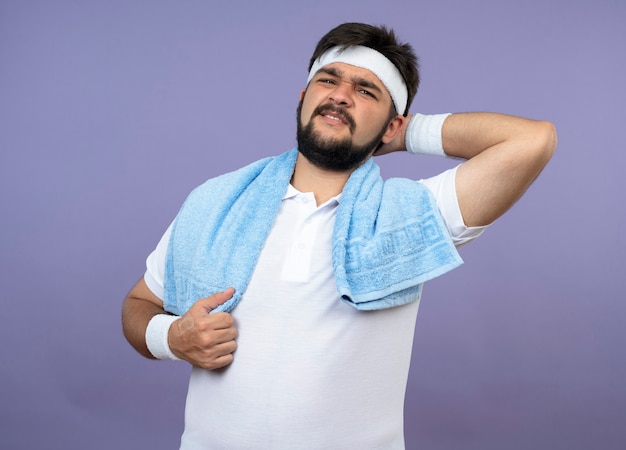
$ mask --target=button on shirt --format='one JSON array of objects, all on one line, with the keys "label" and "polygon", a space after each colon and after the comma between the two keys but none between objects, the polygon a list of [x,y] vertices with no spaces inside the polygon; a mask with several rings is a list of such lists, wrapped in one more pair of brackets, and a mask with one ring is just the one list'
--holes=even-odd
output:
[{"label": "button on shirt", "polygon": [[292,224],[292,229],[284,230],[285,234],[283,238],[288,242],[292,242],[291,246],[286,249],[286,255],[280,275],[282,280],[295,282],[308,282],[310,277],[311,261],[313,257],[316,240],[319,229],[326,229],[333,226],[334,220],[334,211],[338,203],[336,196],[318,207],[313,193],[300,193],[290,185],[284,201],[283,213],[287,215],[286,222]]}]

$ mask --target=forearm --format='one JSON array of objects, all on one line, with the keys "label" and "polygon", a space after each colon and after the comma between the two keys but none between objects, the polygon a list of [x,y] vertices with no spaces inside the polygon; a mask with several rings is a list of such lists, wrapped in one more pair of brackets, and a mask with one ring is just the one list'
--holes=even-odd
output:
[{"label": "forearm", "polygon": [[159,299],[149,290],[142,278],[137,284],[129,293],[124,302],[122,310],[122,325],[124,334],[128,342],[142,355],[153,360],[154,358],[146,343],[146,330],[151,319],[158,314],[166,314]]},{"label": "forearm", "polygon": [[124,335],[133,348],[135,348],[139,353],[147,358],[154,359],[147,347],[145,336],[146,331],[149,321],[156,315],[165,312],[155,305],[146,301],[139,299],[126,297],[122,313],[122,323]]},{"label": "forearm", "polygon": [[519,151],[523,151],[526,156],[538,159],[539,163],[548,161],[554,146],[550,146],[550,141],[555,138],[554,129],[548,122],[534,120],[503,114],[477,112],[479,113],[456,113],[448,116],[443,125],[442,132],[442,140],[443,148],[447,156],[465,159],[471,159],[486,150],[496,148],[500,151],[506,151],[516,158],[520,157]]}]

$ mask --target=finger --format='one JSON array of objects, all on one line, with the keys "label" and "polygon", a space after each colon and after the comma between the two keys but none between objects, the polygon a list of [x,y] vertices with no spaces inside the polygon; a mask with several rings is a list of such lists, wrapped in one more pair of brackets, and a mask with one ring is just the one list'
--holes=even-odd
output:
[{"label": "finger", "polygon": [[216,358],[234,353],[237,348],[237,343],[233,340],[229,340],[229,341],[216,345],[211,349],[211,353],[213,354],[213,358]]},{"label": "finger", "polygon": [[198,355],[197,364],[200,367],[210,370],[226,366],[232,362],[234,357],[233,354],[237,348],[237,343],[233,340],[220,344],[216,345],[202,355]]},{"label": "finger", "polygon": [[208,361],[202,364],[198,364],[198,367],[209,370],[213,370],[222,368],[227,366],[233,362],[234,358],[233,354],[227,354],[210,361]]},{"label": "finger", "polygon": [[207,297],[199,299],[194,305],[197,308],[202,308],[206,313],[210,312],[230,299],[231,299],[235,292],[234,288],[230,287],[225,290],[226,291],[219,292]]},{"label": "finger", "polygon": [[236,332],[235,326],[235,322],[233,316],[229,313],[221,312],[204,316],[199,323],[202,323],[203,329],[209,329],[218,330],[231,329]]},{"label": "finger", "polygon": [[232,327],[224,328],[221,329],[217,328],[211,331],[210,335],[205,343],[206,346],[213,346],[222,344],[226,342],[234,341],[237,337],[238,333],[236,328]]}]

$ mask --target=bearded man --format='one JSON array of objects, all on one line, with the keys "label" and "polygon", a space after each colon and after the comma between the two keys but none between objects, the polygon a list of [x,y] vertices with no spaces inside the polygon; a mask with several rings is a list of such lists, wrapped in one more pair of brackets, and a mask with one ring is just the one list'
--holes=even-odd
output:
[{"label": "bearded man", "polygon": [[[474,240],[521,196],[548,162],[557,144],[553,124],[494,113],[474,113],[425,115],[408,113],[419,83],[418,61],[410,45],[399,43],[391,29],[349,22],[330,31],[317,45],[309,65],[309,76],[297,110],[297,148],[210,180],[193,191],[147,261],[147,270],[123,303],[123,325],[126,338],[140,354],[153,359],[185,360],[193,366],[186,403],[181,449],[404,449],[403,410],[415,321],[424,283],[462,264],[456,248]],[[454,157],[464,162],[427,180],[382,179],[372,157],[396,151]]]}]

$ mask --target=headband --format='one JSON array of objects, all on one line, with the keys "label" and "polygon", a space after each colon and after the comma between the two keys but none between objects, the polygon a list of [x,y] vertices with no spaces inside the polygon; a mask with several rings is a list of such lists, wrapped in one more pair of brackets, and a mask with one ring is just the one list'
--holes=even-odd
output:
[{"label": "headband", "polygon": [[408,97],[407,87],[400,73],[394,64],[378,51],[364,46],[353,46],[343,49],[339,45],[328,50],[315,60],[308,75],[307,85],[315,74],[324,66],[332,63],[339,62],[366,69],[375,74],[387,89],[391,96],[396,109],[399,114],[403,114],[406,108]]}]

